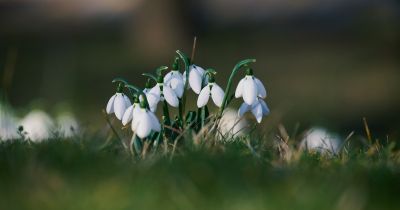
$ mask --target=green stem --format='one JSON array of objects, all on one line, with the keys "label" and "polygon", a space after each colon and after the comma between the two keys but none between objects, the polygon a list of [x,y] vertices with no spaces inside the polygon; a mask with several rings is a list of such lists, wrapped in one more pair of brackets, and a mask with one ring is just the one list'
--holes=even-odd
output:
[{"label": "green stem", "polygon": [[121,78],[114,78],[112,81],[112,83],[121,82],[125,85],[129,85],[129,84],[125,79]]},{"label": "green stem", "polygon": [[249,63],[253,63],[256,62],[256,59],[246,59],[237,63],[233,69],[228,81],[228,83],[225,92],[222,105],[217,116],[217,119],[219,119],[222,115],[227,103],[228,98],[231,88],[234,76],[235,76],[240,69],[240,68]]},{"label": "green stem", "polygon": [[182,99],[179,99],[178,116],[180,121],[181,120],[183,123],[183,106]]},{"label": "green stem", "polygon": [[168,104],[167,104],[166,100],[164,100],[163,105],[163,126],[162,124],[164,134],[166,137],[170,137],[172,134],[172,130],[165,127],[166,126],[168,127],[172,125],[169,114]]},{"label": "green stem", "polygon": [[[186,77],[186,83],[184,85],[184,91],[182,97],[182,113],[185,113],[186,99],[186,94],[189,82],[189,78],[190,62],[188,57],[184,53],[179,50],[176,51],[176,52],[179,56],[183,62],[185,67]],[[182,124],[185,125],[185,123]]]}]

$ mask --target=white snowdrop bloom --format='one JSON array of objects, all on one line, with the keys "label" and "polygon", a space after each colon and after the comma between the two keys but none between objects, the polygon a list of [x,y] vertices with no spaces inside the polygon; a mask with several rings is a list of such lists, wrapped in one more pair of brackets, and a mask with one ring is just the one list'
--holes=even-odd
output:
[{"label": "white snowdrop bloom", "polygon": [[150,111],[145,108],[141,104],[141,106],[138,111],[136,116],[133,118],[131,127],[132,129],[139,138],[145,138],[150,135],[151,131],[153,131],[157,132],[161,131],[161,126],[159,121],[153,112]]},{"label": "white snowdrop bloom", "polygon": [[128,124],[131,120],[132,121],[135,116],[137,116],[140,109],[140,106],[139,101],[135,101],[132,105],[127,108],[124,114],[122,119],[122,123],[124,126]]},{"label": "white snowdrop bloom", "polygon": [[147,88],[147,87],[143,89],[143,93],[146,94],[151,90],[151,88]]},{"label": "white snowdrop bloom", "polygon": [[234,139],[234,137],[244,136],[245,132],[245,131],[249,124],[247,120],[238,116],[236,111],[232,109],[228,108],[224,112],[221,118],[219,125],[220,132],[218,132],[219,136],[224,137],[228,140]]},{"label": "white snowdrop bloom", "polygon": [[340,143],[341,141],[339,137],[335,134],[328,132],[326,129],[322,128],[314,127],[305,135],[301,143],[300,148],[327,154],[335,154],[339,152],[340,150]]},{"label": "white snowdrop bloom", "polygon": [[179,100],[177,96],[173,90],[168,86],[164,85],[164,83],[160,81],[160,82],[155,85],[146,95],[149,105],[151,111],[155,113],[159,101],[163,101],[165,99],[170,106],[174,107],[178,107],[179,105]]},{"label": "white snowdrop bloom", "polygon": [[178,98],[182,98],[182,97],[184,90],[184,82],[182,74],[178,71],[177,70],[173,70],[171,71],[165,75],[164,80],[164,84],[172,89],[175,93]]},{"label": "white snowdrop bloom", "polygon": [[118,92],[110,98],[107,105],[106,110],[107,114],[110,114],[115,113],[115,115],[117,118],[117,119],[121,120],[124,114],[126,109],[130,106],[131,106],[131,103],[129,99],[125,94],[121,92]]},{"label": "white snowdrop bloom", "polygon": [[16,139],[20,138],[20,137],[17,131],[18,131],[18,126],[17,119],[13,114],[11,107],[7,106],[7,105],[0,102],[0,140],[4,140],[2,141]]},{"label": "white snowdrop bloom", "polygon": [[[196,94],[199,94],[201,90],[202,86],[203,79],[205,72],[205,71],[203,68],[193,64],[194,65],[190,65],[189,70],[189,83],[188,87],[192,89]],[[183,77],[184,85],[186,82],[186,72],[184,72]],[[204,81],[204,85],[208,84],[206,83],[208,82]]]},{"label": "white snowdrop bloom", "polygon": [[79,132],[79,124],[77,120],[72,113],[63,113],[57,117],[57,130],[60,137],[66,138],[70,138],[76,136]]},{"label": "white snowdrop bloom", "polygon": [[214,82],[209,82],[201,91],[200,93],[197,101],[197,105],[199,108],[205,106],[208,102],[210,97],[210,95],[213,101],[216,106],[221,107],[223,102],[224,94],[224,92],[221,87]]},{"label": "white snowdrop bloom", "polygon": [[249,69],[246,72],[246,76],[242,79],[239,82],[235,92],[235,97],[238,98],[243,97],[244,102],[248,104],[248,105],[252,105],[256,102],[258,97],[261,98],[265,98],[267,94],[264,86],[260,80],[254,76],[252,71],[253,70]]},{"label": "white snowdrop bloom", "polygon": [[248,103],[242,103],[238,111],[238,114],[241,118],[246,112],[251,111],[252,113],[255,117],[258,123],[261,123],[262,117],[267,115],[271,112],[270,111],[266,103],[262,99],[258,98],[256,98],[256,101],[251,105],[246,104]]},{"label": "white snowdrop bloom", "polygon": [[54,137],[55,127],[55,125],[52,119],[44,112],[40,110],[33,110],[27,115],[22,119],[20,123],[23,128],[23,131],[25,139],[30,140],[34,142],[38,142]]}]

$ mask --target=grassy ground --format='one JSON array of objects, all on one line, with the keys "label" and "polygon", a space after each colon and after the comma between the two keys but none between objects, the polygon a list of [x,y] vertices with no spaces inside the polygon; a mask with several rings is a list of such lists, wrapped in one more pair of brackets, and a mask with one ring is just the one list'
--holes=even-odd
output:
[{"label": "grassy ground", "polygon": [[384,145],[378,144],[359,146],[351,146],[356,139],[351,139],[341,153],[334,156],[303,152],[299,152],[291,142],[287,148],[282,144],[273,144],[273,139],[252,140],[250,148],[246,141],[224,144],[217,143],[211,147],[207,146],[182,145],[172,160],[170,154],[164,155],[149,156],[144,160],[138,161],[121,148],[117,140],[105,147],[101,147],[102,143],[96,138],[85,138],[73,140],[62,140],[56,139],[41,143],[34,144],[18,141],[0,143],[0,209],[179,209],[352,209],[399,209],[400,201],[398,197],[400,190],[400,154],[393,143]]}]

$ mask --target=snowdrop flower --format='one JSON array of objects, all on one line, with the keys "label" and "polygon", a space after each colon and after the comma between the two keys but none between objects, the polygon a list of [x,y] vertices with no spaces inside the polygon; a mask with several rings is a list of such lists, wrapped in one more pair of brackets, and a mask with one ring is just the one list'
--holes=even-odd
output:
[{"label": "snowdrop flower", "polygon": [[164,80],[164,84],[172,89],[175,93],[178,98],[182,98],[182,97],[184,90],[184,82],[182,74],[177,70],[173,70],[171,71],[165,75]]},{"label": "snowdrop flower", "polygon": [[314,151],[326,154],[336,154],[340,149],[340,138],[335,134],[330,133],[326,129],[322,128],[314,127],[306,134],[301,143],[300,148],[302,149],[306,149],[310,151]]},{"label": "snowdrop flower", "polygon": [[224,111],[224,112],[221,118],[219,125],[220,132],[217,133],[222,137],[226,137],[223,139],[229,140],[233,140],[235,136],[236,137],[243,136],[245,133],[246,128],[249,124],[247,120],[243,118],[238,117],[237,112],[234,110],[229,108]]},{"label": "snowdrop flower", "polygon": [[126,109],[126,110],[124,114],[122,119],[122,123],[124,126],[130,122],[131,121],[132,121],[135,116],[137,116],[140,110],[140,105],[139,101],[137,97],[134,98],[134,103]]},{"label": "snowdrop flower", "polygon": [[78,122],[74,116],[70,113],[66,113],[59,115],[57,118],[57,128],[59,136],[65,138],[70,138],[76,136],[79,132],[79,126]]},{"label": "snowdrop flower", "polygon": [[122,92],[123,88],[123,84],[121,82],[118,86],[117,91],[117,93],[110,98],[107,104],[106,110],[107,114],[110,114],[115,113],[115,115],[117,118],[117,119],[121,120],[125,112],[126,108],[130,106],[132,104],[131,103],[128,97],[123,93]]},{"label": "snowdrop flower", "polygon": [[140,107],[137,112],[137,115],[135,115],[132,121],[132,129],[139,138],[145,138],[150,135],[151,131],[160,132],[161,130],[161,126],[159,121],[153,112],[150,111],[145,108],[145,104],[142,102],[140,105]]},{"label": "snowdrop flower", "polygon": [[40,110],[36,110],[32,111],[22,119],[21,124],[25,138],[30,140],[34,142],[38,142],[54,137],[54,134],[55,128],[53,120],[44,112]]},{"label": "snowdrop flower", "polygon": [[257,102],[257,98],[259,97],[261,98],[265,98],[267,94],[264,86],[259,79],[258,79],[253,75],[253,71],[250,68],[246,70],[246,74],[245,78],[241,79],[236,89],[235,93],[235,97],[238,98],[243,97],[244,102],[249,105],[252,105]]},{"label": "snowdrop flower", "polygon": [[13,114],[13,112],[11,108],[6,104],[2,104],[4,103],[0,102],[0,140],[9,140],[16,139],[20,137],[18,134],[17,129],[18,131],[17,119]]},{"label": "snowdrop flower", "polygon": [[173,90],[168,86],[164,84],[164,79],[160,76],[157,83],[146,95],[149,105],[151,111],[154,112],[156,111],[157,105],[160,101],[164,101],[164,99],[165,99],[167,103],[173,107],[178,107],[179,105],[179,101],[177,96]]},{"label": "snowdrop flower", "polygon": [[255,102],[252,105],[248,105],[248,104],[244,102],[240,107],[238,111],[238,114],[241,118],[246,112],[251,111],[252,113],[255,117],[258,123],[261,123],[262,117],[268,115],[270,111],[266,103],[262,99],[258,98],[257,98]]},{"label": "snowdrop flower", "polygon": [[199,108],[205,106],[208,102],[210,97],[210,95],[213,101],[216,106],[221,107],[223,102],[224,94],[224,92],[220,86],[215,83],[214,76],[215,73],[209,73],[207,72],[209,77],[208,78],[208,84],[201,90],[197,101],[197,105]]},{"label": "snowdrop flower", "polygon": [[[189,83],[188,87],[192,89],[196,94],[200,94],[200,92],[202,88],[203,79],[205,72],[205,71],[203,68],[193,64],[189,66]],[[184,72],[183,76],[184,84],[186,84],[186,72]],[[204,81],[204,85],[206,85],[206,81]]]}]

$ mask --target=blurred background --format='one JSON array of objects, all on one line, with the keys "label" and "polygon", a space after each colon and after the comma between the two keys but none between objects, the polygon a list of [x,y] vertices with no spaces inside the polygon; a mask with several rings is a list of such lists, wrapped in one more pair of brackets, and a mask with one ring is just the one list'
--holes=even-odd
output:
[{"label": "blurred background", "polygon": [[303,127],[321,125],[345,133],[362,128],[362,117],[366,117],[372,130],[382,135],[399,135],[396,129],[400,127],[400,117],[398,108],[400,104],[400,2],[393,0],[222,0],[170,0],[2,0],[0,4],[0,69],[2,80],[2,89],[6,91],[11,105],[22,112],[30,106],[39,106],[49,112],[56,112],[59,107],[66,107],[75,113],[85,125],[98,129],[105,124],[101,113],[111,95],[116,92],[111,80],[116,77],[123,77],[137,86],[143,86],[145,81],[142,72],[151,72],[158,66],[171,64],[178,48],[190,55],[194,36],[198,37],[195,63],[205,68],[212,67],[218,71],[217,82],[225,88],[227,76],[238,60],[255,57],[258,61],[253,65],[256,75],[265,83],[269,95],[266,100],[272,111],[271,116],[263,123],[281,122],[289,128],[299,124]]}]

